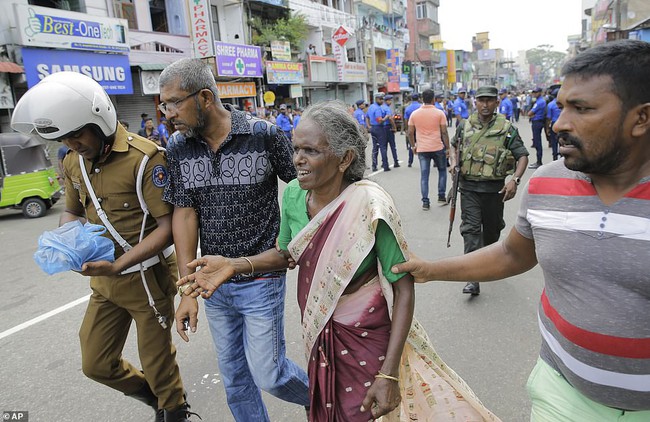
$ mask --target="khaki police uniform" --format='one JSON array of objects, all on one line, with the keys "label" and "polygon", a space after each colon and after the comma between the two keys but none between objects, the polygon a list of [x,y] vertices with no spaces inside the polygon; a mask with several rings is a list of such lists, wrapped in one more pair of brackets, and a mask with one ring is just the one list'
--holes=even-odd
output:
[{"label": "khaki police uniform", "polygon": [[[178,278],[175,254],[165,258],[159,253],[160,262],[145,271],[146,279],[157,310],[167,318],[167,329],[162,329],[149,305],[139,270],[125,275],[90,277],[92,293],[80,331],[83,371],[89,378],[129,395],[140,391],[147,382],[158,399],[159,409],[173,409],[184,403],[183,387],[175,357],[176,351],[171,338],[171,328],[174,312],[175,283]],[[143,215],[136,191],[136,179],[140,164],[145,154],[149,157],[142,183],[142,193],[151,215],[147,217],[145,237],[156,228],[155,218],[170,214],[173,208],[161,199],[167,176],[165,158],[154,143],[127,131],[119,124],[115,141],[111,151],[94,165],[86,160],[86,170],[101,207],[106,213],[109,221],[123,238],[132,246],[138,243]],[[82,177],[77,152],[69,152],[64,161],[66,180],[66,208],[74,213],[85,216],[89,222],[102,225]],[[121,357],[122,351],[133,319],[136,323],[139,353],[143,372]],[[114,239],[116,259],[125,252]]]}]

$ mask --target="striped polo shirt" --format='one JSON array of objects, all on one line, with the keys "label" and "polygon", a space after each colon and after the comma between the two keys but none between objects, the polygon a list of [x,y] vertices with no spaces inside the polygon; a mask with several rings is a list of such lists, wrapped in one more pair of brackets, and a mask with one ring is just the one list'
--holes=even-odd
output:
[{"label": "striped polo shirt", "polygon": [[561,160],[544,166],[535,172],[524,191],[515,229],[527,238],[534,239],[538,261],[543,270],[545,283],[538,311],[539,325],[542,337],[541,358],[565,377],[570,384],[587,397],[606,406],[628,410],[650,410],[650,177],[643,178],[637,186],[611,206],[603,204],[586,174],[568,170]]}]

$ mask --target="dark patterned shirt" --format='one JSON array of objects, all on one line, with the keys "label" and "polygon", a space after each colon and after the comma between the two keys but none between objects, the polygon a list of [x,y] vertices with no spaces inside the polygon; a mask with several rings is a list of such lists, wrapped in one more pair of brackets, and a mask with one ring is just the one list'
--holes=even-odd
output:
[{"label": "dark patterned shirt", "polygon": [[[186,138],[177,131],[173,136],[167,153],[169,181],[162,198],[177,207],[190,207],[195,209],[199,220],[201,254],[222,255],[228,257],[235,257],[255,255],[274,247],[279,228],[278,177],[287,183],[297,176],[292,160],[291,144],[277,127],[266,121],[225,106],[231,112],[232,124],[231,131],[218,150],[214,153],[205,141],[199,138]],[[244,279],[239,276],[236,281]]]}]

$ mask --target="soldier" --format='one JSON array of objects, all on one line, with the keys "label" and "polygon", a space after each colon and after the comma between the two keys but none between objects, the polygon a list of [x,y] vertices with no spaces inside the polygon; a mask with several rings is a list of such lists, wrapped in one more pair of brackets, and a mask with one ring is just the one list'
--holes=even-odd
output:
[{"label": "soldier", "polygon": [[389,116],[383,108],[384,94],[380,92],[374,94],[375,102],[369,106],[366,115],[366,120],[368,127],[369,125],[372,141],[372,171],[377,171],[377,156],[380,151],[381,153],[383,171],[390,171],[387,154],[387,141],[386,132],[384,128],[384,123],[388,120]]},{"label": "soldier", "polygon": [[546,102],[543,97],[541,88],[538,87],[533,90],[532,94],[534,99],[533,102],[532,107],[528,113],[531,121],[533,137],[533,146],[536,150],[536,162],[532,164],[527,168],[536,169],[542,165],[542,157],[543,151],[541,135],[546,119]]},{"label": "soldier", "polygon": [[384,103],[383,107],[388,116],[388,120],[384,122],[384,127],[386,132],[387,148],[389,147],[393,158],[394,164],[394,168],[400,167],[398,160],[395,141],[396,124],[394,120],[394,113],[391,106],[393,97],[390,93],[384,96]]},{"label": "soldier", "polygon": [[513,109],[513,105],[511,101],[508,97],[508,90],[504,88],[499,91],[500,102],[499,107],[499,113],[500,113],[506,116],[506,119],[512,121]]},{"label": "soldier", "polygon": [[[71,149],[63,162],[66,179],[66,207],[60,218],[60,225],[75,220],[104,225],[115,244],[115,261],[85,262],[80,273],[90,277],[92,293],[80,331],[82,370],[86,376],[145,403],[153,408],[158,422],[187,421],[190,415],[176,359],[170,331],[174,315],[174,298],[178,274],[172,240],[172,206],[162,201],[163,189],[167,181],[165,157],[153,142],[129,133],[118,123],[116,111],[109,97],[99,84],[87,76],[73,72],[59,72],[46,77],[23,96],[16,106],[12,120],[12,128],[24,133],[36,132],[43,138],[62,142]],[[141,371],[121,356],[132,321],[136,323]]]},{"label": "soldier", "polygon": [[458,96],[454,102],[454,113],[456,117],[456,128],[460,125],[461,121],[468,118],[469,116],[468,108],[465,100],[467,92],[465,88],[461,88],[458,92]]},{"label": "soldier", "polygon": [[[479,87],[476,94],[477,110],[467,120],[463,120],[457,129],[451,143],[452,147],[461,149],[460,160],[461,225],[460,230],[464,240],[464,253],[468,253],[498,241],[501,230],[506,226],[503,218],[504,202],[514,197],[528,163],[528,152],[522,142],[517,129],[501,114],[495,113],[497,106],[497,88],[492,86]],[[474,295],[481,294],[478,282],[469,282],[463,289],[463,293]],[[453,167],[455,166],[455,154],[451,153]],[[513,174],[510,180],[504,184],[506,176]]]}]

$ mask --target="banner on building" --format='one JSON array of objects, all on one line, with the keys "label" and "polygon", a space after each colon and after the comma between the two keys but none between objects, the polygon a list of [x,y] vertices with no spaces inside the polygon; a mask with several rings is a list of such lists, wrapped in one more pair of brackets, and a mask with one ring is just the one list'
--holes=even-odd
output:
[{"label": "banner on building", "polygon": [[290,98],[299,98],[303,97],[303,94],[302,85],[296,84],[298,85],[290,85]]},{"label": "banner on building", "polygon": [[386,51],[387,71],[388,76],[387,87],[387,92],[400,92],[400,81],[401,61],[401,57],[399,49],[390,49]]},{"label": "banner on building", "polygon": [[342,70],[342,77],[340,82],[359,83],[364,83],[368,82],[368,72],[367,67],[365,63],[349,62],[344,62]]},{"label": "banner on building", "polygon": [[100,51],[126,53],[130,51],[128,41],[128,22],[123,19],[96,16],[59,9],[21,4],[14,4],[17,29],[20,44],[30,47],[41,47],[93,51]]},{"label": "banner on building", "polygon": [[456,67],[455,54],[454,50],[447,50],[447,81],[450,85],[456,82]]},{"label": "banner on building", "polygon": [[159,79],[161,72],[160,70],[150,70],[152,71],[144,70],[140,70],[140,79],[142,90],[142,95],[156,95],[160,94]]},{"label": "banner on building", "polygon": [[218,94],[220,98],[237,98],[256,97],[256,87],[254,82],[246,82],[226,83],[222,83],[218,82],[217,85]]},{"label": "banner on building", "polygon": [[300,84],[304,83],[303,63],[283,62],[278,62],[270,61],[266,63],[267,80],[269,84]]},{"label": "banner on building", "polygon": [[133,94],[133,88],[129,60],[127,55],[98,53],[75,51],[54,50],[30,48],[22,48],[23,63],[29,89],[48,75],[62,71],[74,71],[90,77],[96,81],[105,89],[108,94]]},{"label": "banner on building", "polygon": [[210,4],[209,0],[193,0],[188,2],[189,6],[190,24],[190,35],[192,43],[193,53],[193,58],[205,58],[215,56],[215,50],[213,42],[214,38],[212,28],[212,22],[210,10]]},{"label": "banner on building", "polygon": [[271,42],[271,48],[272,56],[273,60],[278,61],[291,61],[291,56],[290,43],[287,41],[279,41],[275,40]]},{"label": "banner on building", "polygon": [[260,47],[241,44],[230,44],[217,41],[214,42],[215,48],[217,71],[218,76],[241,77],[263,77],[261,51]]}]

